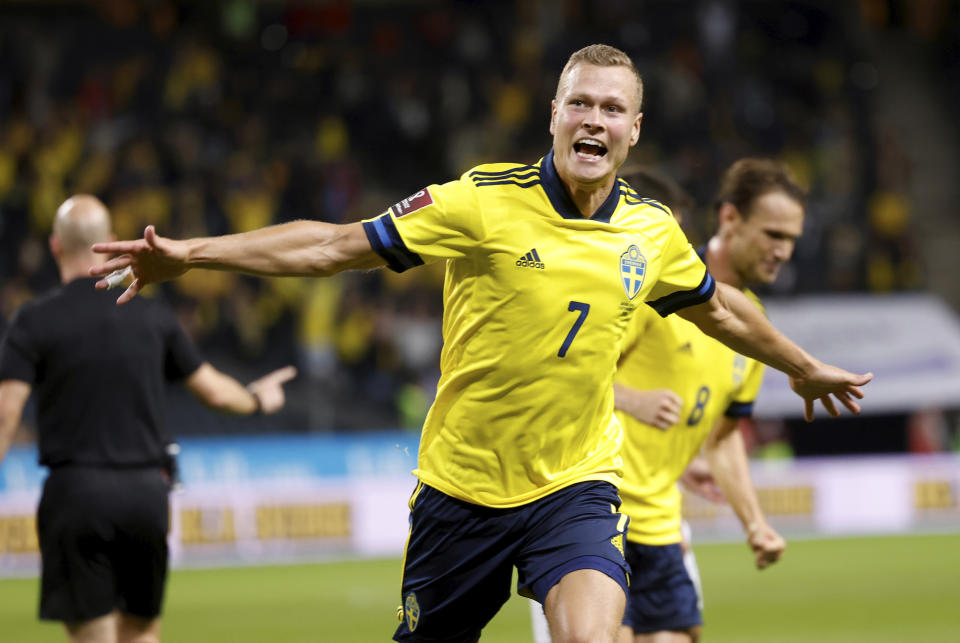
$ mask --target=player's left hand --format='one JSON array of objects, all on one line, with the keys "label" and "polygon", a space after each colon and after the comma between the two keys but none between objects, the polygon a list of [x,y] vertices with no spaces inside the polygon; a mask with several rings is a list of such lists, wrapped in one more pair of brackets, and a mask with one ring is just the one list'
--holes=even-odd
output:
[{"label": "player's left hand", "polygon": [[836,417],[840,414],[835,400],[839,402],[853,414],[859,414],[861,409],[854,399],[863,399],[864,394],[861,388],[873,379],[873,373],[857,374],[817,361],[809,374],[799,378],[790,377],[790,387],[804,399],[804,416],[807,422],[814,420],[814,404],[818,399],[831,416]]},{"label": "player's left hand", "polygon": [[755,562],[757,569],[762,570],[776,562],[781,558],[786,547],[784,539],[766,522],[751,524],[748,530],[748,543],[755,555]]},{"label": "player's left hand", "polygon": [[704,457],[696,456],[688,465],[678,480],[687,490],[713,502],[722,503],[725,499],[710,470],[709,464]]}]

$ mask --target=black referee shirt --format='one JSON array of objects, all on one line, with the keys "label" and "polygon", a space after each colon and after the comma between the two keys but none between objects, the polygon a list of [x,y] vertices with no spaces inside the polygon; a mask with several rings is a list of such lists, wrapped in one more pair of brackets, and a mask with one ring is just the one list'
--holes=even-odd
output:
[{"label": "black referee shirt", "polygon": [[200,367],[202,360],[196,348],[184,334],[171,310],[157,302],[139,297],[120,307],[115,304],[117,292],[95,290],[93,278],[76,279],[22,306],[12,320],[0,350],[0,380],[17,378],[32,385],[37,395],[39,464],[53,467],[72,464],[119,467],[161,464],[165,441],[162,431],[166,381],[185,379]]}]

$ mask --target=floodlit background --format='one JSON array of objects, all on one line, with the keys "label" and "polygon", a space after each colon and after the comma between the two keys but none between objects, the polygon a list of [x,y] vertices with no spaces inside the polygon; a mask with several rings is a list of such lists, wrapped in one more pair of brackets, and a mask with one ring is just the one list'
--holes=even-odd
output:
[{"label": "floodlit background", "polygon": [[[822,640],[900,640],[926,630],[925,641],[956,640],[959,624],[937,600],[960,600],[956,579],[960,505],[960,217],[960,136],[954,116],[960,108],[960,3],[951,0],[749,1],[728,0],[396,1],[23,1],[0,3],[0,333],[19,305],[58,283],[46,243],[55,209],[70,193],[93,192],[111,208],[119,237],[137,237],[148,222],[173,238],[238,232],[296,218],[346,223],[373,216],[428,184],[452,180],[478,162],[534,162],[549,150],[548,114],[560,69],[571,52],[595,41],[616,45],[631,55],[645,79],[643,131],[630,162],[654,166],[680,182],[697,200],[688,233],[695,244],[711,234],[710,203],[722,170],[740,156],[769,156],[786,161],[810,193],[805,230],[794,259],[764,296],[772,321],[817,356],[855,370],[876,372],[861,417],[804,424],[782,377],[769,373],[755,420],[745,426],[761,498],[773,524],[793,540],[785,562],[758,578],[741,549],[705,546],[707,610],[716,640],[810,640],[749,631],[736,606],[783,595],[774,624],[791,631],[812,621],[788,587],[845,612],[871,609],[857,601],[881,582],[854,563],[849,552],[891,547],[875,556],[898,569],[873,571],[896,588],[889,605],[904,605],[904,622],[871,633],[882,612],[818,628]],[[292,588],[319,617],[285,629],[268,622],[275,640],[386,640],[399,591],[399,566],[420,423],[434,394],[440,345],[441,266],[398,276],[387,271],[347,274],[328,280],[258,279],[200,271],[151,292],[169,301],[207,359],[245,382],[289,362],[301,369],[284,412],[269,418],[229,419],[210,414],[177,388],[169,396],[167,428],[181,443],[184,490],[174,496],[173,556],[177,568],[234,566],[223,574],[259,574],[248,567],[283,562],[342,561],[273,571],[278,587]],[[19,623],[19,640],[58,640],[60,631],[34,622],[36,546],[32,515],[43,474],[35,465],[33,405],[0,472],[0,577],[0,589],[22,598],[0,620]],[[166,621],[173,640],[233,641],[256,625],[222,622],[214,605],[196,619],[221,623],[216,632],[191,638],[185,598],[209,581],[199,572],[180,571],[171,582]],[[728,509],[690,498],[687,508],[697,542],[737,541],[740,529]],[[522,640],[530,635],[519,607],[512,619],[492,640]],[[325,631],[332,621],[375,623],[382,636]],[[803,560],[837,560],[805,580],[795,576]],[[726,577],[722,561],[741,554],[742,578]],[[312,581],[336,577],[330,597],[309,592]],[[851,586],[832,597],[817,589],[839,577]],[[331,597],[359,596],[356,616]],[[724,601],[734,586],[760,592]],[[239,610],[245,599],[229,597],[223,610]],[[944,548],[932,565],[916,555]],[[835,538],[870,534],[866,542]]]}]

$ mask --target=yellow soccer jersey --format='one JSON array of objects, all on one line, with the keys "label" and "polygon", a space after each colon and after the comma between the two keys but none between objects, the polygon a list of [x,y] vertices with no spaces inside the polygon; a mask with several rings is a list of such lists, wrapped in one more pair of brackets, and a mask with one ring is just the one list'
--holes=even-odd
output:
[{"label": "yellow soccer jersey", "polygon": [[569,198],[553,166],[552,152],[535,165],[485,164],[465,173],[458,181],[427,187],[363,224],[372,246],[397,272],[422,263],[446,260],[441,375],[436,396],[422,430],[416,475],[425,483],[459,499],[492,507],[516,507],[583,480],[603,480],[619,485],[622,463],[619,453],[622,431],[613,413],[612,381],[631,313],[646,300],[665,313],[709,299],[715,284],[668,210],[656,202],[642,199],[622,180],[592,218],[583,218]]},{"label": "yellow soccer jersey", "polygon": [[[663,319],[652,310],[640,310],[632,321],[615,381],[637,389],[670,389],[684,400],[679,422],[666,431],[640,422],[619,410],[616,414],[624,428],[624,476],[619,491],[623,502],[620,511],[631,518],[627,540],[648,545],[662,545],[681,542],[681,496],[676,482],[690,461],[697,455],[717,420],[724,414],[733,417],[748,417],[762,381],[764,365],[736,353],[718,341],[704,334],[693,324],[675,315]],[[760,301],[747,290],[747,295],[760,307]]]}]

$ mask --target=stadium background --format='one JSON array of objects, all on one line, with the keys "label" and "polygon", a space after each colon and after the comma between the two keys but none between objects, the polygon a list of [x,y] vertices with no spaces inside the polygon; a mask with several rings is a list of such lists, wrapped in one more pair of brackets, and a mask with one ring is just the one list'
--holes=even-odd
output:
[{"label": "stadium background", "polygon": [[[771,595],[797,606],[829,577],[796,578],[807,547],[831,546],[808,539],[831,535],[943,532],[954,535],[847,542],[832,569],[853,564],[853,555],[891,541],[902,548],[875,555],[900,562],[902,578],[885,568],[850,576],[850,589],[809,609],[853,608],[881,578],[899,588],[891,602],[910,612],[901,631],[888,623],[886,640],[957,620],[938,608],[959,599],[956,535],[960,530],[960,323],[958,182],[960,151],[954,114],[960,106],[960,3],[948,0],[864,0],[845,2],[665,1],[345,2],[105,0],[93,2],[4,2],[0,15],[0,330],[20,304],[58,282],[45,242],[56,206],[72,192],[94,192],[110,206],[120,238],[136,236],[148,222],[171,237],[237,232],[302,217],[338,222],[369,217],[429,183],[453,179],[470,166],[490,159],[535,162],[550,146],[546,117],[559,71],[570,52],[593,41],[618,45],[633,57],[645,79],[644,128],[631,162],[655,166],[689,189],[699,207],[688,232],[695,242],[711,233],[709,206],[717,177],[730,162],[745,155],[769,155],[786,161],[810,192],[806,227],[794,259],[765,297],[776,324],[789,326],[799,300],[809,336],[831,361],[866,320],[874,323],[858,364],[899,387],[861,418],[802,424],[791,409],[775,405],[746,429],[765,506],[776,526],[797,539],[783,567],[756,578],[739,548],[743,579],[704,569],[708,592],[758,591],[708,608],[708,623]],[[401,498],[409,491],[418,427],[433,393],[440,342],[440,271],[427,269],[400,277],[385,271],[341,275],[331,280],[257,279],[200,271],[151,293],[168,299],[209,360],[244,381],[289,362],[300,367],[286,411],[270,418],[228,419],[210,414],[178,389],[170,395],[168,430],[183,443],[185,490],[176,497],[177,566],[328,560],[393,555],[406,520]],[[20,597],[0,621],[22,624],[23,640],[57,634],[33,621],[35,558],[30,513],[42,473],[33,465],[34,412],[29,408],[10,455],[0,469],[0,573],[28,577],[0,582],[0,590]],[[342,563],[303,568],[309,575],[276,582],[311,602],[296,605],[350,624],[347,607],[308,589],[328,576],[341,597],[381,587],[369,614],[386,614],[388,632],[399,575],[392,561],[369,578]],[[206,586],[194,572],[179,572],[172,582],[167,621],[172,637],[187,620],[184,601]],[[691,499],[688,509],[707,541],[737,537],[730,514]],[[368,640],[342,634],[316,637],[330,625],[320,616],[274,640]],[[219,587],[230,622],[246,601]],[[779,623],[791,629],[810,618],[785,608]],[[749,640],[742,617],[725,640]],[[706,559],[724,561],[727,548],[702,547]],[[220,636],[233,641],[241,627],[222,622]],[[864,629],[839,626],[834,631],[854,641]],[[954,640],[931,628],[925,640]],[[196,620],[217,620],[215,606]],[[353,620],[379,622],[363,612]]]}]

